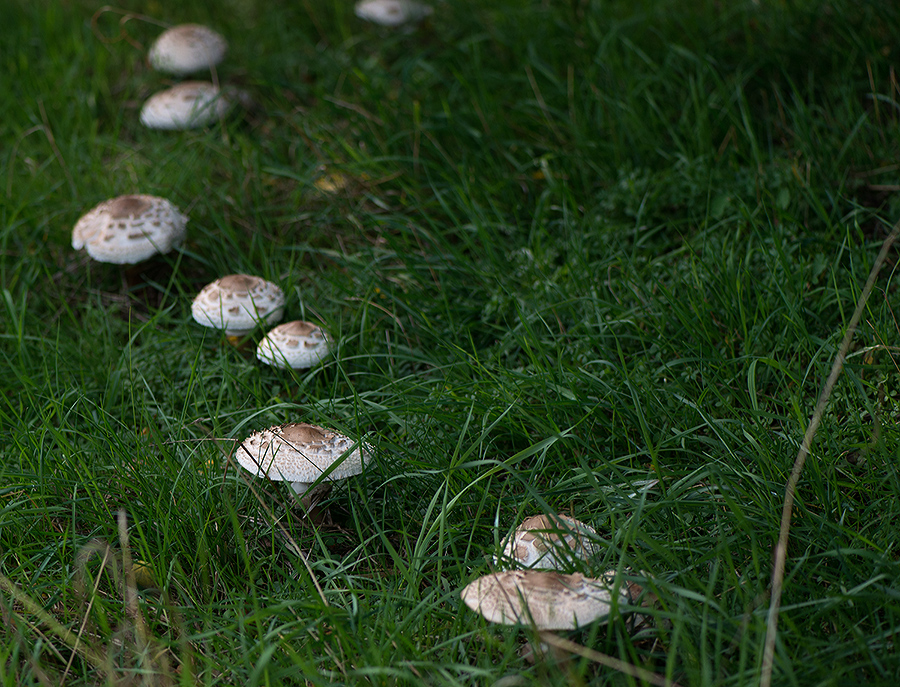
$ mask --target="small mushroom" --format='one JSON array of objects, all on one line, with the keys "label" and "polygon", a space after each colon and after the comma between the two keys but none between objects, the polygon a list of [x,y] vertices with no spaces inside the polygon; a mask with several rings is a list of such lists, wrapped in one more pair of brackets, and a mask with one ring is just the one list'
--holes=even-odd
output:
[{"label": "small mushroom", "polygon": [[268,332],[258,345],[256,355],[261,362],[281,368],[306,369],[314,366],[327,356],[331,347],[331,342],[327,334],[318,326],[309,322],[298,320],[279,325]]},{"label": "small mushroom", "polygon": [[410,0],[362,0],[355,5],[354,12],[360,18],[383,26],[396,27],[407,22],[420,20],[433,13],[433,7]]},{"label": "small mushroom", "polygon": [[204,69],[208,69],[222,61],[227,50],[227,41],[220,34],[208,27],[197,24],[183,24],[169,28],[161,34],[150,47],[148,57],[151,66],[157,70],[181,76]]},{"label": "small mushroom", "polygon": [[283,317],[285,299],[283,291],[276,285],[259,277],[243,274],[233,274],[221,278],[204,287],[193,300],[191,309],[194,320],[204,326],[225,330],[226,335],[237,337],[249,333],[258,323],[273,324]]},{"label": "small mushroom", "polygon": [[527,568],[558,569],[572,568],[575,559],[586,560],[597,553],[598,548],[594,542],[598,537],[596,530],[580,521],[565,514],[551,515],[538,515],[526,518],[506,542],[502,554],[497,563],[511,562],[517,567]]},{"label": "small mushroom", "polygon": [[362,472],[369,458],[368,454],[358,443],[336,432],[315,425],[304,423],[286,423],[253,433],[238,448],[236,457],[242,467],[257,476],[264,476],[272,480],[289,481],[294,492],[303,496],[302,503],[308,508],[315,496],[309,490],[310,486],[324,475],[326,481],[342,480]]},{"label": "small mushroom", "polygon": [[84,248],[91,257],[97,261],[116,264],[135,264],[143,261],[158,253],[167,253],[184,239],[188,218],[166,199],[149,195],[123,195],[101,203],[81,217],[74,226],[72,236],[72,246],[77,250]]},{"label": "small mushroom", "polygon": [[233,104],[232,98],[212,83],[199,81],[187,81],[155,94],[148,99],[141,108],[140,122],[149,128],[165,130],[182,130],[202,127],[214,122],[225,116]]}]

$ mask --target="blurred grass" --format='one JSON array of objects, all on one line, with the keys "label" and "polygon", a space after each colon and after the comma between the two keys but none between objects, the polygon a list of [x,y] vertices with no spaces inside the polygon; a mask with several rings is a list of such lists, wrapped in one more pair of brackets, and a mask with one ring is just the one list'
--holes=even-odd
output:
[{"label": "blurred grass", "polygon": [[[1,684],[495,684],[632,684],[632,680],[579,658],[570,668],[526,663],[517,653],[527,631],[488,625],[460,604],[459,589],[489,569],[504,537],[528,514],[567,511],[595,526],[604,546],[585,572],[628,569],[658,597],[651,626],[635,634],[625,618],[572,634],[577,642],[687,684],[744,685],[758,681],[773,546],[788,471],[845,322],[898,208],[898,9],[880,2],[619,3],[445,2],[416,30],[389,31],[362,24],[347,3],[123,3],[165,22],[204,21],[228,36],[232,48],[217,77],[250,91],[256,107],[212,129],[180,133],[143,131],[136,117],[142,99],[168,84],[127,41],[105,43],[92,29],[93,4],[13,1],[3,5],[0,224],[0,572],[80,640],[75,648],[6,592],[0,594]],[[803,477],[793,523],[775,671],[775,684],[893,684],[900,670],[893,646],[898,622],[897,325],[892,260],[867,311]],[[336,358],[309,372],[271,370],[190,321],[189,298],[210,279],[241,270],[273,279],[288,293],[288,317],[322,321],[339,342]],[[331,524],[310,528],[279,483],[247,483],[225,457],[235,442],[266,425],[290,420],[320,423],[372,443],[373,465],[328,499]],[[136,282],[69,249],[69,231],[79,215],[106,197],[131,191],[164,195],[191,215],[183,250],[141,267]],[[138,593],[145,638],[124,596],[119,509],[128,513],[131,557],[148,564],[156,586]],[[133,18],[123,27],[146,47],[159,28]],[[120,15],[107,11],[95,23],[102,37],[118,35]],[[323,599],[279,524],[306,553]],[[328,177],[347,182],[333,194],[315,186]],[[92,667],[84,646],[105,658]]]}]

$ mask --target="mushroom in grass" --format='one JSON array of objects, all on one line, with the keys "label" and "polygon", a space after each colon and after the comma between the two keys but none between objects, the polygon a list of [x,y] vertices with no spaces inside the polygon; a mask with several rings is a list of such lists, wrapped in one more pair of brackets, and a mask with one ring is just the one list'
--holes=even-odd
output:
[{"label": "mushroom in grass", "polygon": [[140,122],[149,128],[165,130],[182,130],[202,127],[214,122],[225,116],[233,104],[232,94],[226,92],[209,82],[195,81],[187,81],[155,94],[148,99],[141,108]]},{"label": "mushroom in grass", "polygon": [[597,531],[579,520],[563,514],[557,515],[537,515],[525,519],[508,540],[499,559],[495,561],[499,564],[511,564],[516,567],[529,568],[552,569],[556,570],[572,568],[576,560],[585,561],[598,552],[598,548],[595,542],[598,538]]},{"label": "mushroom in grass", "polygon": [[141,194],[121,196],[102,202],[80,218],[73,227],[72,246],[76,249],[85,248],[88,254],[97,261],[116,264],[137,264],[157,254],[165,254],[184,240],[187,220],[171,202],[163,198]]},{"label": "mushroom in grass", "polygon": [[181,76],[213,67],[221,62],[227,50],[227,41],[217,32],[205,26],[197,24],[183,24],[169,28],[161,34],[150,47],[148,55],[150,65],[157,70]]},{"label": "mushroom in grass", "polygon": [[236,457],[242,467],[257,476],[264,476],[272,480],[289,481],[295,493],[302,497],[301,502],[305,508],[310,509],[318,491],[309,489],[319,479],[329,482],[345,479],[361,473],[370,457],[360,443],[331,430],[307,423],[286,423],[253,433],[238,448]]},{"label": "mushroom in grass", "polygon": [[[605,579],[588,578],[578,573],[566,574],[553,571],[518,570],[492,573],[474,581],[464,588],[461,595],[466,605],[492,622],[509,625],[518,624],[534,625],[538,630],[570,630],[600,620],[608,619],[613,599],[611,584]],[[632,600],[627,587],[619,592],[619,603],[628,604]]]},{"label": "mushroom in grass", "polygon": [[258,345],[256,355],[261,362],[281,368],[304,369],[314,366],[330,353],[331,340],[322,328],[310,322],[298,320],[281,324],[268,332]]},{"label": "mushroom in grass", "polygon": [[[461,597],[465,604],[491,622],[509,625],[519,624],[533,626],[542,636],[547,632],[575,629],[594,622],[604,622],[608,620],[615,600],[612,580],[589,578],[577,573],[567,574],[551,571],[517,570],[492,573],[473,581],[462,590]],[[632,604],[632,594],[641,591],[637,585],[624,585],[618,592],[618,604]]]},{"label": "mushroom in grass", "polygon": [[204,287],[194,299],[192,303],[192,315],[195,321],[204,326],[225,330],[226,335],[230,337],[239,337],[248,334],[258,323],[273,324],[282,318],[285,300],[283,291],[276,285],[259,277],[243,274],[233,274],[221,278]]},{"label": "mushroom in grass", "polygon": [[430,15],[433,11],[432,7],[410,0],[362,0],[355,5],[354,12],[360,18],[384,26],[395,27],[411,21],[418,21]]}]

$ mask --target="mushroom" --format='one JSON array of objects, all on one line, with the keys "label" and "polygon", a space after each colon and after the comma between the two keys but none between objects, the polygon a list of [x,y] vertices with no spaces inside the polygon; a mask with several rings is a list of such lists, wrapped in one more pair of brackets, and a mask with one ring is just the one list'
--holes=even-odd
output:
[{"label": "mushroom", "polygon": [[77,250],[84,248],[91,257],[97,261],[116,264],[134,264],[145,260],[158,253],[167,253],[184,239],[188,219],[167,199],[149,195],[123,195],[101,203],[81,217],[74,226],[72,236],[72,247]]},{"label": "mushroom", "polygon": [[227,41],[217,32],[205,26],[197,24],[182,24],[170,28],[159,35],[150,48],[148,54],[150,65],[157,70],[181,76],[204,69],[208,69],[221,62],[227,50]]},{"label": "mushroom", "polygon": [[[588,578],[578,573],[566,574],[553,571],[518,570],[496,572],[477,579],[464,588],[461,595],[465,604],[492,622],[504,624],[532,624],[539,630],[561,630],[574,629],[595,621],[608,618],[613,599],[610,585],[606,579]],[[624,588],[620,593],[619,603],[629,603],[630,595]]]},{"label": "mushroom", "polygon": [[369,457],[358,442],[331,430],[307,423],[286,423],[253,433],[238,447],[237,460],[242,467],[257,476],[265,476],[272,480],[289,481],[294,492],[303,497],[300,503],[309,508],[316,494],[315,490],[310,490],[311,485],[321,478],[333,482],[361,473]]},{"label": "mushroom", "polygon": [[270,330],[257,346],[256,356],[261,362],[281,368],[305,369],[312,367],[321,361],[330,352],[331,342],[327,334],[318,326],[309,322],[298,320],[282,324]]},{"label": "mushroom", "polygon": [[354,12],[360,18],[383,26],[394,27],[410,21],[419,21],[433,12],[433,7],[409,0],[362,0],[355,5]]},{"label": "mushroom", "polygon": [[[606,579],[589,578],[577,573],[567,574],[551,571],[518,570],[492,573],[473,581],[462,590],[461,597],[465,604],[491,622],[509,625],[520,624],[533,626],[541,636],[551,631],[576,629],[593,622],[608,620],[614,599],[610,582]],[[631,593],[639,588],[635,585],[626,585],[619,591],[618,604],[631,603]],[[546,646],[541,646],[541,652],[546,651]]]},{"label": "mushroom", "polygon": [[571,568],[575,559],[586,560],[597,553],[598,548],[592,540],[598,537],[596,530],[580,521],[565,514],[551,515],[537,515],[525,519],[508,540],[497,563],[511,562],[517,567],[529,568],[558,569]]},{"label": "mushroom", "polygon": [[193,300],[191,309],[194,320],[204,326],[225,330],[226,335],[234,337],[242,336],[248,333],[260,322],[272,325],[283,317],[285,299],[284,294],[278,286],[259,277],[243,274],[233,274],[221,278],[204,287]]},{"label": "mushroom", "polygon": [[219,119],[227,113],[232,104],[232,98],[212,83],[199,81],[187,81],[155,94],[148,99],[141,108],[140,122],[149,128],[165,130],[182,130],[202,127]]}]

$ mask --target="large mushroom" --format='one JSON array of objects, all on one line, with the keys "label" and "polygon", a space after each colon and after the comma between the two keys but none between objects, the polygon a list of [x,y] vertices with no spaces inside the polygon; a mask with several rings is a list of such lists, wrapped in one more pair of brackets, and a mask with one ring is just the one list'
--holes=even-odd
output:
[{"label": "large mushroom", "polygon": [[288,481],[295,493],[303,497],[300,501],[308,508],[316,495],[309,490],[313,483],[321,479],[327,482],[342,480],[361,473],[370,456],[358,442],[331,430],[307,423],[286,423],[253,433],[239,446],[236,455],[239,464],[254,475],[266,477],[271,480]]},{"label": "large mushroom", "polygon": [[221,278],[205,286],[194,299],[192,303],[192,315],[195,321],[204,326],[225,330],[226,335],[234,337],[242,336],[248,333],[259,323],[272,324],[280,320],[283,315],[285,299],[283,291],[276,285],[259,277],[243,274],[233,274]]},{"label": "large mushroom", "polygon": [[314,366],[330,353],[331,343],[330,339],[321,327],[309,322],[298,320],[281,324],[268,332],[258,345],[256,355],[261,362],[280,368],[306,369]]},{"label": "large mushroom", "polygon": [[155,94],[145,101],[140,111],[140,122],[149,128],[165,130],[182,130],[203,127],[218,120],[227,114],[233,103],[231,93],[227,93],[210,82],[196,81],[187,81]]},{"label": "large mushroom", "polygon": [[155,196],[139,194],[121,196],[102,202],[80,218],[73,227],[72,246],[77,249],[85,248],[88,254],[97,261],[116,264],[135,264],[146,260],[154,255],[167,253],[184,239],[188,219],[168,200]]},{"label": "large mushroom", "polygon": [[598,548],[595,542],[598,538],[597,531],[582,522],[565,514],[551,515],[542,514],[527,518],[513,533],[506,543],[497,564],[511,564],[517,567],[561,570],[571,569],[578,560],[585,561],[598,552]]},{"label": "large mushroom", "polygon": [[213,29],[197,24],[183,24],[169,28],[161,34],[150,47],[148,55],[150,65],[157,70],[181,76],[212,67],[222,62],[227,49],[227,40]]},{"label": "large mushroom", "polygon": [[[546,633],[562,630],[573,630],[594,622],[606,622],[609,618],[615,599],[611,580],[586,577],[578,573],[566,574],[553,571],[527,570],[516,570],[492,573],[473,581],[462,590],[461,597],[465,604],[491,622],[509,625],[525,625],[533,627],[543,639]],[[639,593],[640,589],[637,585],[624,585],[618,592],[618,604],[632,604],[632,593]],[[564,658],[564,654],[556,654],[557,658]]]},{"label": "large mushroom", "polygon": [[[566,574],[553,571],[518,570],[496,572],[477,579],[463,589],[461,596],[465,604],[492,622],[509,625],[518,624],[532,625],[539,630],[571,630],[596,621],[608,619],[613,600],[612,585],[605,579],[588,578],[578,573]],[[619,603],[627,604],[631,601],[627,586],[619,592]]]}]

